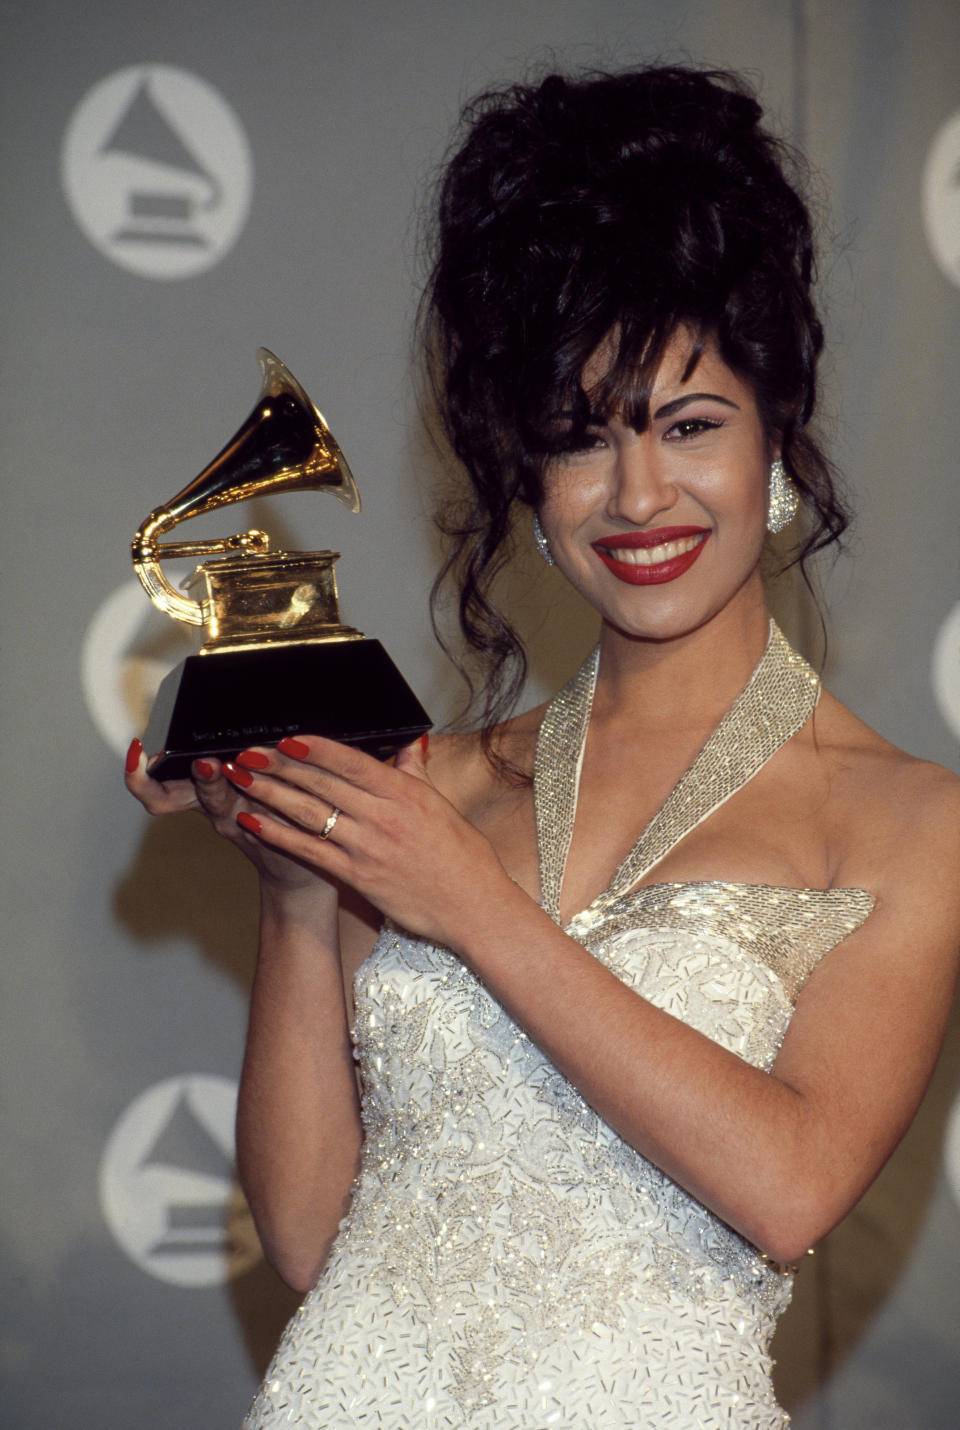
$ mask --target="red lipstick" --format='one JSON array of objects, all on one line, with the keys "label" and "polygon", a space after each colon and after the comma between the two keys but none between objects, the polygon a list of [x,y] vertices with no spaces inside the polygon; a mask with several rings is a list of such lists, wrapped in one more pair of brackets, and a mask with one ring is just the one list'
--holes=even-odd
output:
[{"label": "red lipstick", "polygon": [[[661,584],[676,579],[690,569],[701,553],[710,534],[710,527],[672,526],[606,536],[593,543],[593,548],[604,564],[617,578],[631,585]],[[678,542],[684,549],[652,564],[619,559],[613,554],[618,551],[650,550]]]}]

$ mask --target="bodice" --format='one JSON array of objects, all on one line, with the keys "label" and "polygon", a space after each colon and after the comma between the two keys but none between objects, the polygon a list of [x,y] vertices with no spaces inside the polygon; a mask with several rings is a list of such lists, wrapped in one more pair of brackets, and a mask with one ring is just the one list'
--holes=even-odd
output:
[{"label": "bodice", "polygon": [[[705,1344],[712,1345],[710,1386],[742,1385],[744,1361],[766,1346],[790,1294],[790,1269],[772,1265],[753,1247],[620,1139],[498,1005],[476,978],[448,952],[388,928],[356,979],[356,1038],[364,1091],[365,1153],[348,1234],[363,1240],[393,1298],[415,1309],[433,1341],[451,1351],[451,1394],[471,1427],[484,1406],[497,1403],[490,1368],[510,1361],[532,1375],[545,1351],[571,1336],[634,1339],[650,1353],[646,1331],[657,1325],[672,1347],[673,1373],[700,1364]],[[598,915],[578,915],[568,931],[637,992],[760,1068],[772,1066],[803,979],[818,960],[868,915],[873,899],[858,890],[816,891],[707,883],[646,886]],[[730,1422],[774,1426],[782,1419],[765,1405],[766,1419]],[[677,1424],[713,1425],[704,1408],[701,1419]]]}]

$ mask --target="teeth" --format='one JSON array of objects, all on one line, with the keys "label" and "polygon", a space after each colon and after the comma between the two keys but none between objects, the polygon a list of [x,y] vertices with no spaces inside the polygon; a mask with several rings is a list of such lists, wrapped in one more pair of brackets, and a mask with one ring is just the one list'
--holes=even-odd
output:
[{"label": "teeth", "polygon": [[605,548],[612,559],[628,564],[640,566],[651,566],[671,560],[692,550],[703,541],[703,534],[668,542],[652,547],[644,547]]}]

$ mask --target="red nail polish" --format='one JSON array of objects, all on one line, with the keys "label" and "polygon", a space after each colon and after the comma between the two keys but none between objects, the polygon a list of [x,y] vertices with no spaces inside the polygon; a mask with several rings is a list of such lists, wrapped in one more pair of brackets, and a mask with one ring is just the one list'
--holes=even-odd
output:
[{"label": "red nail polish", "polygon": [[306,743],[294,737],[286,737],[278,743],[278,749],[287,756],[298,760],[304,760],[309,756],[310,750]]},{"label": "red nail polish", "polygon": [[234,784],[243,788],[248,788],[254,783],[254,777],[247,771],[238,767],[231,762],[224,765],[223,771],[227,778]]},{"label": "red nail polish", "polygon": [[262,831],[262,826],[261,822],[257,817],[250,813],[245,811],[240,811],[236,817],[236,822],[246,831],[259,835]]},{"label": "red nail polish", "polygon": [[142,742],[138,737],[134,737],[127,751],[125,759],[125,773],[130,774],[137,770],[143,750]]},{"label": "red nail polish", "polygon": [[236,763],[249,769],[256,770],[266,769],[270,764],[269,756],[254,750],[245,750],[236,756]]},{"label": "red nail polish", "polygon": [[194,762],[194,771],[202,780],[211,780],[214,776],[214,769],[211,763],[205,760],[199,759]]},{"label": "red nail polish", "polygon": [[429,741],[429,732],[424,732],[420,738],[420,743],[422,751],[425,757],[428,753]]}]

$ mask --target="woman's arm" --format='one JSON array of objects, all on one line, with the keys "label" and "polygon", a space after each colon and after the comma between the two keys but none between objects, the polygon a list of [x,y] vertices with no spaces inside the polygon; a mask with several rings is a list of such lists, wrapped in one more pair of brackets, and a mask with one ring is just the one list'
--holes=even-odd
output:
[{"label": "woman's arm", "polygon": [[217,761],[197,762],[194,779],[160,783],[148,777],[138,741],[127,760],[126,781],[129,789],[153,815],[200,808],[215,829],[249,856],[260,876],[261,902],[260,936],[237,1118],[237,1167],[268,1259],[290,1286],[303,1291],[314,1283],[348,1203],[362,1139],[344,972],[357,966],[375,938],[375,915],[351,889],[340,890],[322,874],[250,837],[238,827],[236,816],[252,805],[224,776]]},{"label": "woman's arm", "polygon": [[336,890],[315,880],[315,887],[289,895],[262,880],[260,938],[237,1115],[237,1159],[240,1179],[250,1204],[267,1258],[288,1284],[300,1291],[313,1286],[349,1202],[351,1186],[357,1173],[362,1141],[357,1082],[349,1030],[350,1017],[343,970],[357,964],[376,936],[370,920],[351,891],[338,913]]},{"label": "woman's arm", "polygon": [[504,890],[503,923],[479,925],[463,943],[462,955],[588,1101],[621,1136],[777,1262],[794,1262],[844,1216],[877,1174],[911,1122],[935,1064],[951,1003],[956,975],[957,907],[954,899],[924,909],[921,898],[893,912],[882,897],[870,920],[827,958],[804,989],[772,1074],[765,1074],[635,994],[557,929],[538,929]]},{"label": "woman's arm", "polygon": [[[621,1136],[777,1261],[793,1261],[842,1217],[879,1170],[909,1123],[929,1078],[943,1033],[955,979],[960,902],[956,869],[960,854],[960,786],[947,774],[926,779],[912,801],[898,800],[897,836],[871,855],[871,883],[878,905],[866,924],[831,954],[806,985],[772,1075],[760,1071],[637,995],[553,923],[505,873],[490,843],[430,787],[416,754],[405,751],[396,770],[384,769],[355,752],[312,739],[306,763],[279,758],[258,786],[262,837],[350,883],[405,927],[448,946],[470,966],[565,1075]],[[311,832],[325,820],[331,802],[344,809],[334,838],[321,844]],[[293,823],[277,823],[266,811],[272,807]],[[910,827],[909,809],[923,811]]]}]

